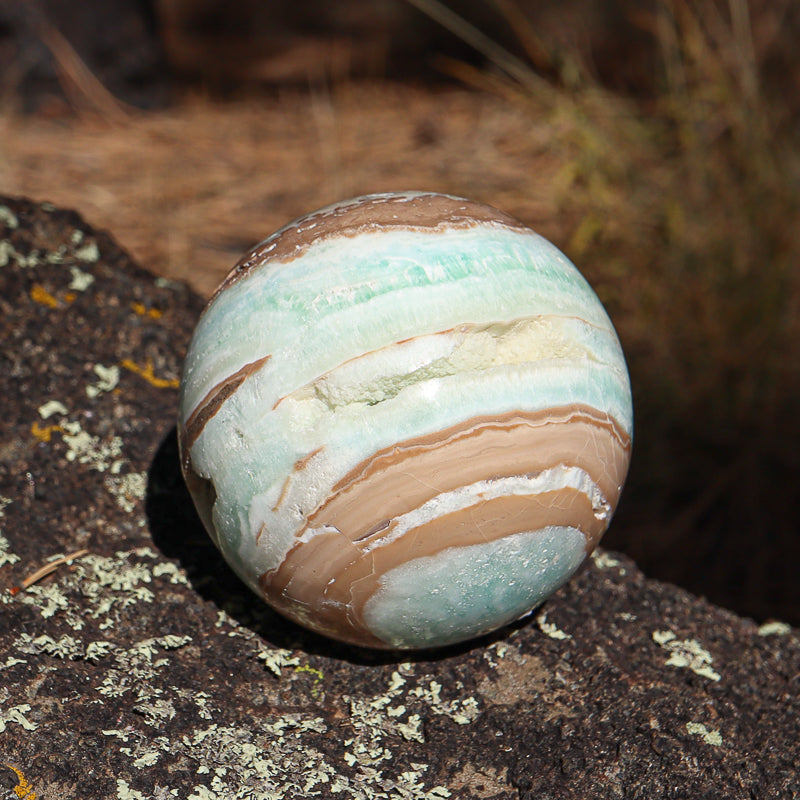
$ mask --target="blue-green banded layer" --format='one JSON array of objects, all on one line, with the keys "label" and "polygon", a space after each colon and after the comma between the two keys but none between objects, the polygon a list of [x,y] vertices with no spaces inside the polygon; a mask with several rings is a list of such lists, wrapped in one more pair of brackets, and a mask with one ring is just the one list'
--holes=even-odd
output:
[{"label": "blue-green banded layer", "polygon": [[452,644],[489,632],[512,622],[538,605],[564,584],[583,561],[585,540],[581,532],[573,528],[549,527],[535,532],[524,532],[489,543],[460,548],[450,548],[434,556],[412,560],[395,568],[381,578],[379,589],[366,604],[363,617],[369,629],[378,638],[394,648],[422,648]]},{"label": "blue-green banded layer", "polygon": [[184,367],[183,406],[187,415],[220,380],[265,354],[272,353],[270,393],[264,400],[273,402],[353,356],[408,338],[442,330],[462,322],[487,323],[550,314],[577,317],[613,336],[613,328],[597,298],[575,267],[552,245],[537,235],[489,225],[471,229],[440,232],[392,231],[324,241],[309,248],[295,260],[258,269],[216,297],[200,320]]}]

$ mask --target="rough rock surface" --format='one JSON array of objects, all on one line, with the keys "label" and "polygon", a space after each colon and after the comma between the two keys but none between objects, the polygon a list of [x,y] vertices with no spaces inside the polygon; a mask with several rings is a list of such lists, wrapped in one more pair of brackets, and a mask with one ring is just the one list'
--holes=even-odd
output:
[{"label": "rough rock surface", "polygon": [[[108,235],[89,228],[76,214],[20,199],[0,198],[0,397],[0,796],[23,798],[399,798],[786,798],[800,796],[800,635],[780,623],[760,627],[682,591],[645,578],[628,559],[604,552],[529,619],[495,637],[443,652],[396,656],[357,651],[325,641],[286,623],[241,587],[219,558],[198,523],[180,478],[173,423],[181,357],[202,302],[185,287],[156,279],[130,261]],[[26,588],[13,592],[43,564],[85,550]]]}]

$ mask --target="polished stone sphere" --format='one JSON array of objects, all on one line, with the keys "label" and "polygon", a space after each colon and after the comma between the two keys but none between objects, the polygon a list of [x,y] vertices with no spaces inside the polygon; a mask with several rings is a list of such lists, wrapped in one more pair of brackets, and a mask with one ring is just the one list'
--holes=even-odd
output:
[{"label": "polished stone sphere", "polygon": [[568,580],[605,532],[619,499],[631,453],[632,409],[629,379],[617,335],[598,298],[572,263],[553,245],[511,217],[483,204],[440,194],[411,192],[367,196],[331,205],[285,226],[246,255],[217,290],[200,318],[186,357],[181,386],[179,436],[183,472],[203,523],[229,564],[255,592],[288,618],[331,637],[357,645],[382,648],[424,648],[452,644],[492,631],[528,613]]}]

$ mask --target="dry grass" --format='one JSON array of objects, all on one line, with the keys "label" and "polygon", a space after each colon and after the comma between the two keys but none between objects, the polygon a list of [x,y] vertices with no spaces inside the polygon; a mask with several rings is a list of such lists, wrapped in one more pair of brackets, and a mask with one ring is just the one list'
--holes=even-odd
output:
[{"label": "dry grass", "polygon": [[[630,360],[636,400],[638,439],[633,471],[630,527],[617,527],[615,540],[651,571],[714,596],[720,602],[756,616],[778,614],[800,622],[800,593],[789,565],[800,555],[795,484],[800,471],[800,358],[800,158],[795,123],[789,125],[780,86],[763,85],[760,61],[769,51],[759,50],[749,27],[750,11],[745,0],[731,0],[727,16],[709,2],[698,8],[678,0],[664,4],[655,22],[664,62],[663,90],[643,112],[592,89],[567,140],[575,173],[561,207],[579,217],[566,250],[580,264],[591,253],[594,281],[612,311]],[[598,110],[597,101],[609,104],[610,113]],[[763,31],[765,19],[754,17]]]},{"label": "dry grass", "polygon": [[288,94],[278,99],[222,104],[193,100],[169,112],[134,115],[123,125],[97,119],[46,120],[8,115],[0,118],[0,191],[30,196],[80,210],[93,224],[110,229],[141,263],[160,274],[188,281],[207,296],[244,250],[296,216],[343,197],[370,192],[417,188],[462,194],[497,205],[554,237],[559,232],[551,185],[561,166],[550,150],[551,126],[493,96],[455,89],[432,92],[402,86],[346,84],[323,94]]}]

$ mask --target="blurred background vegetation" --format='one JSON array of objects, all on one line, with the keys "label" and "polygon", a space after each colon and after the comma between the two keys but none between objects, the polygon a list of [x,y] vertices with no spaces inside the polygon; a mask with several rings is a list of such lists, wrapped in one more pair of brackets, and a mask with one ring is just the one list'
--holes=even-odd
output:
[{"label": "blurred background vegetation", "polygon": [[294,1],[147,0],[0,0],[0,189],[72,206],[116,234],[146,266],[164,275],[186,278],[207,294],[245,248],[291,218],[344,195],[409,187],[449,191],[492,203],[515,214],[563,248],[590,280],[613,317],[629,361],[636,407],[634,460],[623,502],[603,545],[631,554],[649,576],[676,582],[742,614],[800,623],[800,491],[800,50],[800,5],[790,0],[456,0]]}]

